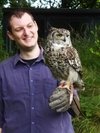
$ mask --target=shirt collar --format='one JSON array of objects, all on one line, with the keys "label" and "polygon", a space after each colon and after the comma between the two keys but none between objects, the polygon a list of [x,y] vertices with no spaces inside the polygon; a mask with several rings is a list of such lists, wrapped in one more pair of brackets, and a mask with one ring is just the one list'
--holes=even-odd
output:
[{"label": "shirt collar", "polygon": [[[36,61],[36,62],[40,62],[41,61],[45,62],[43,55],[43,49],[44,48],[40,47],[40,53]],[[15,56],[14,62],[14,66],[16,66],[19,62],[23,62],[19,55],[19,54],[18,52]]]}]

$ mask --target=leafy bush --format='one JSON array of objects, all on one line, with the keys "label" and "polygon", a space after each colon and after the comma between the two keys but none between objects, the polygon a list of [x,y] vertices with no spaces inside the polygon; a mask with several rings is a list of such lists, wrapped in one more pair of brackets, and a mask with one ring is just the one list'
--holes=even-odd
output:
[{"label": "leafy bush", "polygon": [[77,37],[73,39],[73,44],[79,52],[80,57],[82,62],[83,69],[83,73],[86,89],[84,92],[80,92],[79,94],[80,96],[81,110],[84,115],[85,116],[80,116],[79,118],[75,118],[74,117],[73,122],[75,129],[75,133],[99,133],[100,131],[100,46],[99,33],[98,35],[99,28],[96,28],[95,32],[91,31],[91,36],[90,36],[87,38],[82,38],[81,36],[77,35]]},{"label": "leafy bush", "polygon": [[91,53],[96,55],[100,57],[100,38],[99,40],[100,32],[100,25],[99,25],[95,26],[95,28],[96,32],[91,31],[92,36],[96,37],[95,38],[95,42],[94,43],[95,45],[90,48]]},{"label": "leafy bush", "polygon": [[0,29],[0,61],[1,61],[7,58],[8,56],[9,58],[9,54],[4,47],[4,41],[3,43],[2,33]]}]

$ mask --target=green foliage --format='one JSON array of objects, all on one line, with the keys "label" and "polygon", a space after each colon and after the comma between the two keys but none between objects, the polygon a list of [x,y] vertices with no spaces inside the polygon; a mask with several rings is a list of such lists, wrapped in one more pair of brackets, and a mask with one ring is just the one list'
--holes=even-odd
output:
[{"label": "green foliage", "polygon": [[77,118],[73,120],[75,129],[75,133],[100,133],[100,124],[94,121],[93,120],[95,119],[85,118]]},{"label": "green foliage", "polygon": [[2,37],[1,30],[0,31],[0,61],[4,60],[5,59],[8,57],[9,57],[9,53],[4,49],[4,46]]},{"label": "green foliage", "polygon": [[84,92],[79,92],[80,97],[81,109],[81,110],[84,115],[85,116],[81,116],[78,118],[73,119],[73,121],[76,133],[99,133],[100,131],[100,42],[99,37],[100,35],[99,30],[100,32],[99,26],[96,26],[95,31],[95,33],[92,29],[90,33],[88,36],[88,38],[81,37],[80,35],[76,33],[76,37],[72,40],[74,47],[76,47],[79,52],[80,57],[82,62],[83,69],[83,73],[86,89]]},{"label": "green foliage", "polygon": [[98,5],[98,4],[97,0],[91,0],[89,1],[85,0],[81,0],[80,3],[82,8],[99,8]]},{"label": "green foliage", "polygon": [[11,0],[9,1],[10,7],[19,7],[17,6],[22,7],[30,7],[31,6],[30,3],[25,0]]},{"label": "green foliage", "polygon": [[0,61],[1,61],[9,57],[9,53],[5,50],[1,44],[0,45]]},{"label": "green foliage", "polygon": [[95,32],[91,31],[92,36],[96,37],[95,38],[94,47],[93,45],[90,49],[91,53],[96,55],[100,57],[100,37],[99,39],[100,33],[100,25],[96,25],[95,28]]},{"label": "green foliage", "polygon": [[2,7],[9,2],[7,1],[9,0],[0,0],[0,7]]},{"label": "green foliage", "polygon": [[[100,0],[68,0],[70,1],[66,0],[48,0],[50,1],[46,0],[37,0],[39,1],[35,0],[0,0],[0,8],[3,8],[7,3],[9,6],[10,7],[27,7],[42,8],[48,8],[46,7],[53,8],[61,8],[74,9],[83,8],[87,9],[98,8],[99,10],[100,6]],[[34,2],[37,2],[37,6],[34,6]]]},{"label": "green foliage", "polygon": [[[87,118],[91,118],[91,117],[95,116],[95,120],[93,121],[98,121],[99,123],[100,119],[100,96],[99,95],[95,95],[91,94],[93,95],[87,97],[84,95],[83,95],[79,98],[81,98],[81,103],[82,109],[84,113]],[[97,119],[96,117],[97,115]]]},{"label": "green foliage", "polygon": [[72,8],[76,9],[81,8],[89,9],[96,8],[100,8],[100,1],[98,0],[69,0],[71,1],[62,0],[63,4],[64,7],[67,8],[74,9]]}]

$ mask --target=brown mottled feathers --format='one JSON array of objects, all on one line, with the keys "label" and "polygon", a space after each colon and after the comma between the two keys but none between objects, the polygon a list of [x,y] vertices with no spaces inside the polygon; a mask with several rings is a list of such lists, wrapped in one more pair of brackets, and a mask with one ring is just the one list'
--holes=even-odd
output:
[{"label": "brown mottled feathers", "polygon": [[68,30],[61,28],[52,28],[49,34],[48,35],[47,39],[47,43],[44,48],[44,55],[46,63],[49,67],[51,70],[53,74],[57,79],[64,80],[71,80],[69,81],[73,83],[77,83],[81,89],[83,89],[84,84],[82,78],[82,67],[80,59],[77,51],[72,45],[70,37],[70,32]]}]

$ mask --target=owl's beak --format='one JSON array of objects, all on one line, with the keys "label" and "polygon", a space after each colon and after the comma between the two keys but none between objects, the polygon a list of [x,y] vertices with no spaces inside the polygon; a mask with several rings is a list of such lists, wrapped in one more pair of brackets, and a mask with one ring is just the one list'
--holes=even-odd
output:
[{"label": "owl's beak", "polygon": [[64,37],[63,41],[66,42],[66,37]]}]

